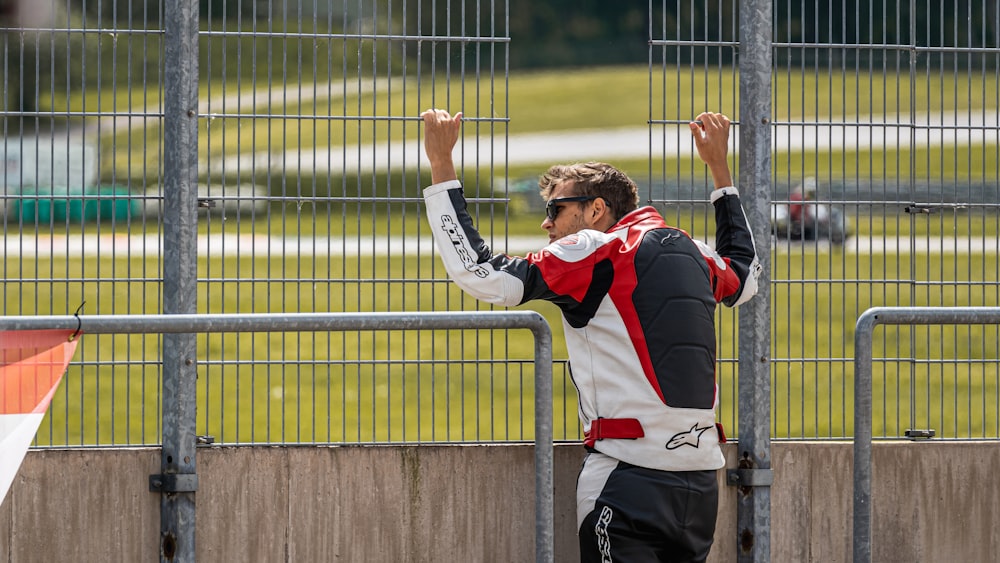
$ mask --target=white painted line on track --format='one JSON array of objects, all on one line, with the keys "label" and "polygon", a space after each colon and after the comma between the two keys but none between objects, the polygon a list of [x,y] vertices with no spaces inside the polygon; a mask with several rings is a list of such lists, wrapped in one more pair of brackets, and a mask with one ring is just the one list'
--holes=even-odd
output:
[{"label": "white painted line on track", "polygon": [[[197,237],[197,252],[199,256],[277,258],[302,256],[335,257],[390,256],[411,255],[430,256],[433,248],[431,235],[408,237],[375,236],[371,237],[290,238],[257,234],[211,234]],[[43,258],[68,257],[155,258],[163,255],[162,241],[158,235],[103,234],[99,235],[39,235],[6,238],[0,246],[5,257]],[[841,249],[848,254],[907,254],[915,252],[930,253],[976,254],[1000,252],[1000,240],[994,237],[946,237],[890,238],[850,237]],[[547,244],[545,234],[536,237],[519,236],[486,240],[494,251],[520,255],[539,250]],[[827,241],[800,241],[775,240],[772,247],[783,252],[829,251],[834,247]]]}]

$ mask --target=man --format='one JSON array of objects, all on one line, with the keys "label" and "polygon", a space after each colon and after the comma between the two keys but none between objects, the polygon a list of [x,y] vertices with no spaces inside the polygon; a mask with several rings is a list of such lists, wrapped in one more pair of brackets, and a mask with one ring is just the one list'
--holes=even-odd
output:
[{"label": "man", "polygon": [[577,493],[580,552],[582,562],[655,561],[690,562],[706,560],[713,540],[718,502],[717,470],[725,464],[719,445],[725,437],[715,420],[716,403],[714,310],[717,301],[734,307],[755,295],[760,268],[751,234],[727,162],[729,119],[721,114],[703,113],[689,125],[699,154],[710,170],[716,188],[711,194],[717,225],[715,250],[690,238],[684,231],[668,226],[653,207],[638,208],[637,187],[625,174],[604,162],[551,167],[539,181],[542,196],[547,202],[542,228],[549,233],[550,245],[523,258],[491,253],[472,223],[451,156],[459,135],[461,115],[435,109],[422,112],[433,185],[423,190],[429,222],[442,259],[452,279],[469,294],[488,303],[515,306],[539,298],[555,303],[562,311],[572,378],[579,394],[579,411],[588,452],[578,478]]}]

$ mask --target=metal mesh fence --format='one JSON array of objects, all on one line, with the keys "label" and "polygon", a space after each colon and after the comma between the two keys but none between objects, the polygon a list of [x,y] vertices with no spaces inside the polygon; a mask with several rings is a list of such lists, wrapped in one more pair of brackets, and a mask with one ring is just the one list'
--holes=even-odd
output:
[{"label": "metal mesh fence", "polygon": [[[771,243],[772,435],[778,438],[837,438],[851,436],[853,327],[860,314],[871,306],[996,306],[1000,292],[997,263],[1000,189],[997,101],[1000,70],[998,10],[993,2],[944,3],[915,1],[817,5],[788,2],[773,3]],[[683,124],[705,106],[738,118],[737,95],[747,95],[733,64],[739,58],[737,3],[664,2],[651,27],[651,200],[665,202],[679,225],[711,225],[708,206],[701,203],[709,183],[684,157],[688,146]],[[938,437],[962,438],[995,437],[1000,434],[996,326],[975,327],[889,328],[878,339],[876,436],[901,437],[910,429],[934,429]],[[727,425],[734,425],[735,352],[729,316],[723,312],[720,339],[721,410]]]},{"label": "metal mesh fence", "polygon": [[[478,154],[462,164],[466,187],[485,232],[504,233],[505,198],[480,179],[505,176],[505,162],[493,153],[506,137],[508,36],[505,5],[410,0],[385,2],[234,2],[203,5],[198,36],[198,143],[197,304],[202,313],[336,312],[480,309],[447,282],[422,223],[418,114],[426,107],[449,107],[466,113],[466,142]],[[4,75],[3,314],[158,314],[163,308],[163,271],[177,266],[164,259],[163,162],[165,71],[168,67],[161,6],[143,2],[82,5],[75,2],[47,2],[36,19],[5,30],[3,47]],[[500,331],[455,331],[199,335],[198,432],[227,443],[524,440],[532,437],[532,342]],[[38,445],[143,444],[160,440],[160,358],[167,354],[160,337],[140,335],[86,336],[38,437]]]},{"label": "metal mesh fence", "polygon": [[[710,184],[692,151],[685,123],[703,109],[726,112],[738,127],[769,126],[772,134],[772,238],[770,246],[773,436],[780,438],[850,437],[853,321],[870,305],[997,305],[1000,179],[998,14],[994,2],[870,2],[850,9],[775,1],[771,124],[740,123],[739,2],[662,2],[649,4],[648,119],[594,137],[577,131],[558,137],[512,135],[518,117],[511,101],[511,8],[507,2],[428,0],[203,3],[198,38],[198,147],[197,300],[199,313],[349,311],[485,310],[446,280],[423,222],[420,191],[430,179],[423,167],[418,112],[431,106],[464,112],[459,169],[477,222],[493,248],[521,254],[545,244],[511,176],[511,162],[535,148],[592,142],[596,156],[626,159],[614,139],[639,137],[647,146],[639,169],[644,198],[696,238],[711,241]],[[3,168],[1,198],[3,315],[151,314],[163,311],[164,235],[163,148],[166,55],[160,5],[148,2],[85,3],[51,0],[5,24],[1,39]],[[531,341],[503,331],[432,331],[413,333],[199,335],[198,432],[223,443],[529,440],[531,436]],[[941,437],[1000,436],[996,327],[887,328],[876,343],[876,435],[900,437],[909,428],[934,428]],[[151,444],[160,441],[161,338],[145,335],[85,336],[36,442],[40,445]],[[736,434],[737,338],[737,313],[719,310],[720,418]],[[556,332],[555,438],[579,438],[574,389],[562,358],[558,314],[540,306]],[[621,103],[643,103],[641,92]],[[734,128],[732,155],[740,152]]]},{"label": "metal mesh fence", "polygon": [[[775,105],[774,214],[798,209],[818,219],[811,237],[807,228],[774,246],[775,281],[774,328],[786,323],[787,332],[775,338],[776,353],[787,360],[776,372],[776,403],[789,405],[774,419],[776,432],[790,437],[847,435],[852,379],[849,321],[871,306],[996,306],[1000,289],[997,265],[999,178],[995,155],[998,148],[997,96],[1000,65],[995,6],[988,2],[947,5],[933,2],[875,4],[839,19],[802,11],[812,30],[809,34],[776,36],[774,94],[787,102]],[[997,437],[998,431],[996,327],[887,329],[878,346],[881,357],[875,435],[902,437],[908,429],[935,429],[940,437]],[[836,241],[837,220],[851,232],[843,245]],[[820,220],[823,208],[830,210],[826,228]],[[801,196],[817,204],[799,206]],[[853,33],[842,30],[852,23]]]}]

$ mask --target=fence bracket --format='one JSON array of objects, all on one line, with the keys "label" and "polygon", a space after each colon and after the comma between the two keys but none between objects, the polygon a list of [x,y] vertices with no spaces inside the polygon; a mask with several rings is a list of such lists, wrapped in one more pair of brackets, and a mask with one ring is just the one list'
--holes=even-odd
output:
[{"label": "fence bracket", "polygon": [[750,487],[770,487],[773,483],[773,471],[770,469],[731,469],[727,471],[727,482],[729,486]]},{"label": "fence bracket", "polygon": [[158,474],[149,476],[149,492],[170,493],[175,493],[196,492],[198,485],[198,475],[194,473],[190,474]]}]

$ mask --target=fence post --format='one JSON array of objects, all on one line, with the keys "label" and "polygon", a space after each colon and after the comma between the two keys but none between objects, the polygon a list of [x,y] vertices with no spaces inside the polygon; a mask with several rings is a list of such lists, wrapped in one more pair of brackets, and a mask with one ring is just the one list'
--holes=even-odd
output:
[{"label": "fence post", "polygon": [[867,310],[858,318],[855,329],[854,378],[853,510],[853,529],[852,552],[854,563],[870,563],[872,559],[872,526],[871,522],[872,502],[871,482],[872,472],[872,442],[873,426],[872,422],[873,334],[875,328],[880,325],[967,325],[1000,324],[1000,307],[874,307]]},{"label": "fence post", "polygon": [[[197,0],[176,0],[164,3],[164,81],[163,224],[163,310],[165,314],[194,314],[197,309],[197,240],[198,54],[199,4]],[[195,562],[195,492],[197,488],[196,458],[196,336],[192,333],[168,333],[163,336],[162,355],[162,390],[163,396],[161,474],[150,476],[150,490],[161,494],[160,562]]]},{"label": "fence post", "polygon": [[739,37],[739,186],[763,268],[757,296],[739,308],[738,429],[738,468],[727,472],[728,483],[738,487],[737,510],[737,555],[740,562],[766,562],[770,560],[770,487],[772,480],[770,452],[770,263],[770,216],[771,138],[772,0],[749,0],[739,4]]},{"label": "fence post", "polygon": [[871,563],[871,528],[870,524],[871,482],[872,392],[873,349],[872,340],[874,329],[878,324],[877,310],[869,309],[859,317],[856,324],[854,348],[854,432],[853,457],[853,483],[852,560],[856,563]]}]

